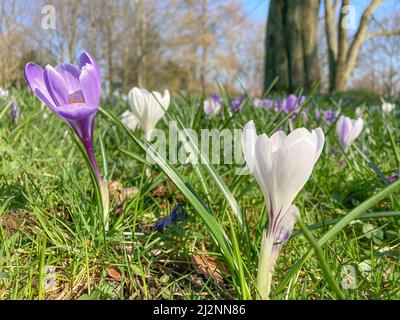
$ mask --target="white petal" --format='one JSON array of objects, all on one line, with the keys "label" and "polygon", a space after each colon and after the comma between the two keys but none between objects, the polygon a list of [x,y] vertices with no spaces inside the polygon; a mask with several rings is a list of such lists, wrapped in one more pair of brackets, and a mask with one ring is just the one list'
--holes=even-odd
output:
[{"label": "white petal", "polygon": [[136,128],[138,124],[138,122],[136,118],[133,113],[127,110],[123,112],[121,116],[121,121],[126,127],[132,131],[134,131]]},{"label": "white petal", "polygon": [[318,128],[312,131],[313,136],[315,136],[316,142],[316,149],[315,162],[317,161],[320,156],[321,153],[324,145],[325,139],[324,133],[323,132],[321,128]]},{"label": "white petal", "polygon": [[291,135],[289,135],[284,144],[273,156],[273,163],[272,167],[274,188],[273,207],[275,214],[281,210],[285,211],[289,206],[308,180],[311,174],[315,161],[316,147],[314,142],[310,139],[306,137],[297,137],[291,141],[289,140]]},{"label": "white petal", "polygon": [[360,118],[355,121],[353,121],[353,126],[351,132],[349,136],[348,143],[350,144],[361,134],[363,127],[363,120]]},{"label": "white petal", "polygon": [[263,135],[258,136],[256,140],[254,158],[254,175],[263,192],[269,212],[274,201],[274,192],[275,192],[273,183],[274,183],[272,168],[273,165],[272,160],[272,145],[270,140],[266,134],[261,134]]},{"label": "white petal", "polygon": [[284,212],[282,217],[278,224],[277,223],[276,229],[274,233],[274,242],[283,244],[287,241],[292,233],[294,226],[299,219],[300,217],[299,209],[294,205],[290,205],[290,207]]},{"label": "white petal", "polygon": [[287,137],[285,133],[282,131],[280,130],[276,132],[271,136],[272,150],[272,152],[274,152],[278,150],[282,145]]}]

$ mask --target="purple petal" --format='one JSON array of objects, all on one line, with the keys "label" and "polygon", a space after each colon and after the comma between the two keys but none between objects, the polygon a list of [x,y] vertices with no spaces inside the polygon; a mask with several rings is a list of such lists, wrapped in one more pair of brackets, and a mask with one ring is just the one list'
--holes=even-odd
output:
[{"label": "purple petal", "polygon": [[293,110],[295,106],[297,101],[297,97],[295,95],[291,94],[287,97],[286,102],[286,112],[288,112],[288,113],[292,111]]},{"label": "purple petal", "polygon": [[54,68],[49,65],[47,65],[44,72],[44,78],[46,86],[50,95],[56,106],[68,105],[70,101],[69,96],[68,89],[63,78],[60,73],[57,72]]},{"label": "purple petal", "polygon": [[70,104],[61,106],[56,109],[56,113],[63,117],[64,118],[68,121],[75,121],[91,116],[92,114],[96,114],[98,107],[96,106],[90,106],[86,104],[78,103],[73,103],[75,104]]},{"label": "purple petal", "polygon": [[[29,62],[26,66],[24,70],[25,77],[27,81],[29,87],[31,91],[37,95],[44,103],[52,109],[54,108],[54,103],[49,93],[45,84],[44,77],[44,72],[43,68],[36,64],[31,62]],[[40,91],[40,95],[36,94]]]},{"label": "purple petal", "polygon": [[348,143],[347,142],[351,128],[351,124],[350,120],[346,118],[342,122],[340,130],[340,141],[343,146],[344,146]]},{"label": "purple petal", "polygon": [[77,67],[73,65],[68,63],[63,63],[65,64],[58,64],[55,68],[59,74],[63,77],[65,83],[68,89],[68,93],[70,94],[78,91],[82,89],[80,87],[79,76],[81,72]]},{"label": "purple petal", "polygon": [[85,51],[85,52],[82,53],[79,59],[79,66],[81,70],[87,64],[93,65],[98,75],[99,80],[101,76],[100,74],[100,70],[95,60],[89,53]]},{"label": "purple petal", "polygon": [[83,67],[79,78],[84,98],[86,103],[91,106],[98,106],[100,99],[100,93],[101,89],[97,71],[93,65],[88,64]]}]

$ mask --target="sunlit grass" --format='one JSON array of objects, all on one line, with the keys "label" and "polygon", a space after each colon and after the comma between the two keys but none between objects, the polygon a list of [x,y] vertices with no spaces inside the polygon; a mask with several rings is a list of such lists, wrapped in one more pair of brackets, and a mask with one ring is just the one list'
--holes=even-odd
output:
[{"label": "sunlit grass", "polygon": [[[110,231],[105,234],[93,217],[98,216],[98,205],[88,169],[65,124],[40,105],[37,99],[26,93],[16,93],[21,109],[21,117],[16,123],[11,120],[8,110],[0,114],[0,299],[227,299],[252,298],[256,296],[255,281],[262,230],[267,218],[263,197],[252,175],[236,176],[233,165],[201,165],[196,166],[162,163],[151,165],[147,163],[143,135],[139,129],[130,136],[112,115],[120,115],[128,106],[120,99],[113,108],[105,102],[101,106],[106,112],[99,112],[96,121],[94,146],[99,165],[109,181],[118,181],[125,188],[135,187],[138,193],[121,201],[111,196]],[[395,113],[382,115],[380,111],[365,107],[365,129],[346,156],[341,152],[335,132],[335,123],[316,122],[312,115],[314,106],[324,109],[340,107],[343,114],[354,117],[354,105],[321,97],[311,97],[308,128],[321,126],[327,138],[326,145],[309,181],[295,201],[302,214],[302,219],[318,242],[329,240],[319,244],[335,280],[341,286],[347,275],[342,271],[350,266],[354,269],[356,278],[355,286],[343,291],[348,299],[399,299],[399,192],[393,189],[390,197],[385,194],[365,209],[361,205],[389,186],[385,179],[399,170],[399,120]],[[299,269],[293,269],[312,247],[297,226],[291,240],[286,243],[278,260],[272,290],[272,299],[337,299],[327,283],[316,256],[312,254]],[[167,121],[174,120],[182,127],[198,130],[205,128],[240,128],[252,118],[262,133],[278,126],[285,131],[289,130],[288,116],[253,107],[248,99],[243,111],[229,115],[227,107],[223,115],[208,120],[196,103],[199,99],[176,97],[158,128],[167,130]],[[186,218],[160,232],[152,226],[160,217],[167,216],[179,201],[184,209]],[[201,255],[218,266],[218,274],[205,275],[193,261],[195,255]],[[360,219],[344,222],[340,219],[352,212]],[[51,285],[48,266],[54,266],[55,284]],[[331,237],[328,233],[333,226],[339,231]],[[146,174],[146,168],[151,168],[151,177]],[[365,265],[370,266],[370,272],[365,271]],[[120,274],[116,278],[111,269]],[[241,215],[244,224],[238,223]],[[299,122],[293,126],[306,125]]]}]

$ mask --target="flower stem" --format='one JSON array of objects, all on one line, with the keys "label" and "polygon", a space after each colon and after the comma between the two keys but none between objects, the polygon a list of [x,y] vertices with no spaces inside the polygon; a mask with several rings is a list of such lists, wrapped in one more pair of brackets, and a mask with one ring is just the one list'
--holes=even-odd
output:
[{"label": "flower stem", "polygon": [[94,173],[96,177],[97,182],[100,193],[102,204],[103,222],[105,231],[109,231],[109,201],[108,186],[106,178],[102,179],[95,157],[91,141],[90,143],[83,143],[89,160]]},{"label": "flower stem", "polygon": [[273,244],[267,236],[267,229],[264,229],[263,233],[259,259],[257,279],[257,299],[268,300],[270,292],[272,276],[272,268],[271,264],[272,248]]}]

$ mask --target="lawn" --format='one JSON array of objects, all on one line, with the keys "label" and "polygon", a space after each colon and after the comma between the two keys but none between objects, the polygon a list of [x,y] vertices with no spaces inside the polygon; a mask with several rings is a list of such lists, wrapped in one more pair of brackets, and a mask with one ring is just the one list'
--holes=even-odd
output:
[{"label": "lawn", "polygon": [[[20,114],[16,120],[10,115],[11,99],[0,99],[0,299],[253,299],[257,296],[256,281],[262,232],[269,218],[263,195],[252,174],[236,174],[245,163],[175,163],[155,153],[153,164],[145,154],[150,147],[141,129],[130,131],[117,119],[130,107],[120,94],[103,97],[96,118],[93,143],[96,158],[102,175],[107,178],[110,198],[109,231],[104,230],[99,193],[79,141],[71,130],[31,93],[24,89],[11,91],[19,106]],[[237,110],[232,111],[230,105],[233,98],[222,91],[222,111],[210,118],[203,112],[203,97],[171,94],[171,103],[164,117],[156,126],[170,137],[169,125],[173,120],[179,129],[192,129],[200,137],[202,129],[236,129],[240,132],[248,121],[254,120],[258,133],[270,135],[279,128],[287,133],[298,127],[321,128],[325,135],[325,145],[308,181],[294,201],[300,212],[302,223],[296,225],[290,238],[283,246],[275,266],[270,299],[336,299],[341,297],[331,284],[333,280],[346,299],[400,299],[399,277],[400,203],[399,199],[400,137],[398,111],[382,112],[380,104],[361,104],[339,97],[309,95],[302,105],[303,111],[295,119],[293,114],[255,106],[252,97],[246,96]],[[336,132],[337,118],[326,120],[327,109],[352,118],[360,117],[365,121],[363,130],[345,153]],[[173,147],[167,138],[167,150],[185,150],[182,142]],[[221,155],[226,151],[221,143]]]}]

